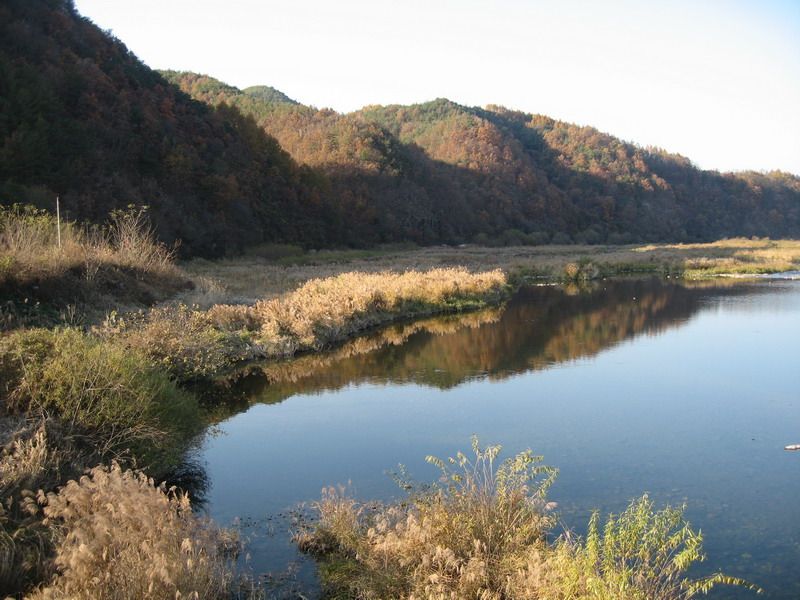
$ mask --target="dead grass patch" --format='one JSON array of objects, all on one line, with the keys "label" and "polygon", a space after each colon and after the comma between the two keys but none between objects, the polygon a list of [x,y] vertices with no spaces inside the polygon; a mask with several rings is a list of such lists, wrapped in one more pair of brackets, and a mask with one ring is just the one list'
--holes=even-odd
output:
[{"label": "dead grass patch", "polygon": [[[46,212],[30,207],[15,206],[11,208],[0,208],[0,293],[5,301],[13,303],[3,311],[12,317],[37,303],[56,310],[79,306],[84,310],[109,308],[118,305],[149,305],[174,294],[191,283],[174,263],[173,253],[162,244],[157,243],[142,209],[113,212],[107,226],[81,226],[72,222],[58,223],[55,217]],[[0,323],[7,328],[26,324],[22,323]]]},{"label": "dead grass patch", "polygon": [[[475,246],[459,247],[430,247],[418,249],[388,251],[367,256],[359,251],[336,253],[336,261],[327,261],[324,254],[308,254],[303,264],[285,264],[258,257],[247,256],[220,261],[194,260],[181,265],[193,277],[213,281],[228,297],[226,304],[251,304],[261,299],[272,299],[292,291],[310,280],[334,277],[347,272],[375,273],[383,271],[401,272],[410,270],[425,271],[436,268],[463,268],[472,273],[502,269],[512,281],[527,278],[554,280],[586,279],[632,273],[650,273],[675,276],[698,276],[721,274],[727,267],[734,273],[760,272],[764,273],[800,269],[800,241],[736,238],[705,244],[661,244],[614,246],[528,246],[493,248]],[[687,261],[704,260],[702,269],[692,270]],[[193,299],[188,295],[185,300],[191,304]],[[724,261],[733,257],[737,262]]]},{"label": "dead grass patch", "polygon": [[361,331],[402,318],[416,317],[443,312],[454,312],[477,308],[502,299],[509,291],[504,273],[498,271],[471,273],[464,268],[406,272],[346,273],[327,278],[309,280],[294,291],[278,298],[261,300],[252,305],[217,305],[203,311],[181,305],[121,316],[112,315],[96,332],[145,351],[179,377],[187,378],[214,374],[238,361],[259,358],[285,358],[303,351],[318,350],[346,340]]}]

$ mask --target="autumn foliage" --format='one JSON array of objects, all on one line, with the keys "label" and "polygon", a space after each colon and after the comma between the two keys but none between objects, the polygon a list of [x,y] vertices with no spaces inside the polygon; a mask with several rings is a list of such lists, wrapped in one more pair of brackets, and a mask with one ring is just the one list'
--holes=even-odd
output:
[{"label": "autumn foliage", "polygon": [[201,74],[150,70],[118,40],[79,15],[70,0],[7,0],[0,11],[0,204],[21,203],[51,209],[57,195],[70,220],[100,222],[119,207],[150,205],[158,237],[169,244],[180,238],[182,255],[221,256],[263,243],[298,244],[305,248],[344,246],[363,247],[396,242],[502,245],[559,243],[692,242],[739,236],[800,237],[800,178],[786,173],[721,173],[701,170],[684,157],[656,148],[643,148],[590,128],[494,106],[474,109],[443,99],[412,106],[373,106],[348,114],[303,105],[267,85],[241,90]]}]

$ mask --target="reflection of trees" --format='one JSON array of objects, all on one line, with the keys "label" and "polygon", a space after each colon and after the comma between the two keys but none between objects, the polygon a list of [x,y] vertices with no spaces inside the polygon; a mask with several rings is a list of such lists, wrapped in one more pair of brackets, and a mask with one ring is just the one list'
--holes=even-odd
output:
[{"label": "reflection of trees", "polygon": [[356,382],[412,382],[448,389],[475,377],[503,378],[527,371],[548,368],[557,364],[593,356],[620,342],[642,334],[654,335],[685,322],[710,298],[728,295],[752,293],[757,289],[745,282],[717,282],[697,284],[673,283],[654,278],[596,282],[588,288],[541,286],[524,288],[503,307],[465,315],[454,315],[394,325],[352,341],[331,352],[304,356],[289,362],[266,364],[231,387],[230,392],[236,399],[225,412],[243,408],[253,402],[277,402],[293,395],[340,388]]},{"label": "reflection of trees", "polygon": [[[248,368],[226,381],[221,381],[210,389],[205,384],[193,390],[207,407],[213,421],[220,421],[246,408],[251,402],[268,403],[279,402],[297,393],[307,393],[325,389],[337,389],[352,382],[379,376],[381,363],[391,364],[395,349],[405,344],[416,334],[424,333],[434,337],[450,335],[460,330],[475,328],[499,321],[504,307],[491,307],[477,312],[445,315],[409,322],[398,322],[349,341],[332,350],[299,356],[291,360],[271,362]],[[384,372],[384,376],[393,379]],[[411,379],[407,375],[403,380]]]},{"label": "reflection of trees", "polygon": [[[310,377],[333,377],[332,383],[337,387],[343,376],[348,382],[359,378],[364,372],[364,361],[348,360],[377,351],[403,345],[414,335],[423,332],[433,336],[446,336],[451,335],[462,329],[476,329],[486,324],[497,322],[502,314],[502,308],[493,307],[478,312],[443,316],[406,323],[398,323],[368,335],[357,338],[332,351],[321,354],[310,354],[291,361],[285,361],[263,366],[261,370],[270,382],[289,383],[300,382]],[[367,359],[366,364],[380,365],[381,360]]]}]

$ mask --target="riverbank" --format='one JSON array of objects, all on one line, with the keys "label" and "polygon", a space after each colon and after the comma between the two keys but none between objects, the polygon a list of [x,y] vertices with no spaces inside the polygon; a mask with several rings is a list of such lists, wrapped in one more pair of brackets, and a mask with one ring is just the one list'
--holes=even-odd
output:
[{"label": "riverbank", "polygon": [[[5,427],[0,458],[0,522],[2,526],[0,580],[3,588],[19,593],[49,581],[44,597],[104,597],[128,586],[131,573],[168,595],[198,591],[197,584],[213,591],[198,598],[225,597],[228,587],[245,585],[233,576],[233,553],[220,542],[232,536],[211,524],[189,518],[189,498],[170,489],[147,491],[147,473],[169,478],[169,469],[178,463],[208,422],[194,397],[175,382],[218,374],[225,366],[244,359],[290,356],[300,351],[319,350],[362,331],[396,319],[479,308],[503,299],[511,290],[502,271],[473,274],[461,269],[435,269],[425,272],[349,274],[309,281],[286,297],[244,305],[216,305],[205,312],[177,304],[109,318],[88,333],[77,327],[18,329],[0,339],[0,365],[5,395],[0,422]],[[147,509],[127,523],[128,539],[111,534],[104,524],[115,515],[97,516],[108,504],[117,506],[132,495]],[[164,538],[151,522],[183,523],[179,537]],[[181,535],[202,540],[184,551]],[[197,561],[208,569],[186,569],[186,560]],[[78,479],[85,470],[96,465],[91,476]],[[153,546],[155,554],[136,550]],[[75,545],[77,536],[91,543]],[[97,495],[109,501],[97,504]],[[150,591],[136,597],[154,597]]]},{"label": "riverbank", "polygon": [[167,367],[174,376],[184,379],[214,376],[243,361],[289,358],[303,352],[313,352],[343,342],[367,330],[396,320],[478,308],[500,302],[512,288],[530,280],[560,283],[588,282],[609,277],[638,274],[695,279],[725,276],[749,276],[800,269],[800,241],[759,239],[731,239],[708,244],[627,246],[555,246],[490,248],[473,246],[306,252],[282,246],[262,248],[239,258],[211,262],[199,259],[180,265],[194,285],[192,290],[177,295],[169,305],[148,311],[107,318],[95,331],[144,350]]},{"label": "riverbank", "polygon": [[[174,292],[194,285],[175,264],[168,249],[156,243],[140,212],[118,214],[106,229],[86,230],[74,224],[59,224],[43,211],[16,208],[3,211],[0,238],[0,287],[4,334],[0,339],[0,374],[2,382],[0,413],[0,590],[18,597],[171,597],[185,595],[206,598],[259,596],[232,572],[237,547],[233,534],[192,516],[188,495],[170,487],[155,488],[150,476],[169,480],[210,422],[195,396],[176,382],[218,374],[225,366],[246,359],[290,356],[298,352],[318,350],[375,326],[398,319],[474,309],[502,300],[511,290],[502,271],[471,273],[463,269],[345,274],[309,281],[284,297],[245,304],[217,304],[205,310],[183,304]],[[130,505],[125,526],[116,532],[117,508]],[[98,325],[101,313],[111,311]]]},{"label": "riverbank", "polygon": [[277,298],[260,300],[252,304],[216,304],[205,310],[182,303],[126,315],[112,315],[94,330],[100,337],[118,341],[147,353],[179,380],[218,376],[228,367],[247,360],[289,358],[301,352],[317,351],[344,341],[363,331],[397,320],[442,313],[472,310],[500,302],[510,294],[511,288],[504,273],[500,270],[472,273],[462,268],[439,268],[425,271],[382,272],[374,273],[349,272],[330,277],[309,280],[295,290]]},{"label": "riverbank", "polygon": [[181,264],[182,270],[195,282],[195,289],[177,296],[187,303],[209,308],[213,304],[251,303],[264,298],[274,298],[295,289],[310,279],[330,277],[352,271],[371,273],[385,271],[428,270],[432,268],[460,267],[472,272],[503,270],[512,282],[530,278],[552,281],[586,280],[623,274],[646,273],[692,278],[722,275],[755,275],[800,269],[800,241],[738,238],[703,244],[664,244],[613,246],[528,246],[493,248],[479,246],[410,248],[385,248],[368,251],[361,250],[304,252],[298,248],[274,247],[272,251],[261,249],[239,257],[217,261],[198,259]]}]

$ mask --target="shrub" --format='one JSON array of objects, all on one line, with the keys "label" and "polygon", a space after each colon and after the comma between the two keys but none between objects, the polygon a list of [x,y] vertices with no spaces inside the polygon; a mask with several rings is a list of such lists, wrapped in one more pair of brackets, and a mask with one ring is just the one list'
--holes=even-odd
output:
[{"label": "shrub", "polygon": [[213,374],[234,361],[243,357],[244,348],[238,342],[237,338],[213,326],[212,321],[224,311],[216,307],[206,313],[181,304],[130,313],[119,317],[115,311],[95,331],[110,341],[116,341],[149,356],[155,362],[179,379],[187,380]]},{"label": "shrub", "polygon": [[551,243],[555,245],[567,245],[572,243],[572,239],[570,235],[564,232],[557,232],[553,234],[551,239]]},{"label": "shrub", "polygon": [[680,507],[656,511],[646,495],[635,501],[618,517],[610,516],[601,535],[596,514],[592,517],[586,542],[567,535],[551,543],[547,537],[555,522],[545,495],[557,472],[540,464],[541,458],[526,451],[495,466],[499,445],[481,449],[473,437],[473,461],[462,454],[444,461],[427,457],[443,471],[439,485],[417,485],[398,476],[398,480],[410,493],[409,501],[393,505],[360,504],[331,487],[315,507],[319,514],[318,524],[296,537],[300,548],[317,556],[324,582],[334,590],[359,599],[458,600],[470,597],[485,600],[685,600],[708,591],[718,582],[755,588],[743,580],[719,574],[693,581],[684,575],[691,564],[702,559],[700,534],[691,530]]},{"label": "shrub", "polygon": [[546,232],[536,231],[528,234],[527,239],[527,245],[531,245],[535,246],[547,244],[549,240],[549,236]]},{"label": "shrub", "polygon": [[509,560],[522,549],[543,547],[547,530],[554,524],[544,494],[556,475],[556,470],[539,464],[542,459],[528,451],[495,465],[500,446],[491,446],[481,450],[473,437],[475,459],[471,461],[461,453],[445,462],[432,457],[427,459],[442,470],[441,483],[433,486],[420,486],[401,478],[397,480],[411,493],[410,502],[392,506],[365,507],[330,488],[316,506],[321,518],[314,530],[298,537],[301,548],[344,564],[345,577],[341,577],[341,568],[327,570],[329,583],[348,588],[359,598],[500,598]]},{"label": "shrub", "polygon": [[289,257],[302,256],[305,250],[300,246],[285,244],[260,244],[247,249],[247,255],[262,258],[268,260],[276,260]]},{"label": "shrub", "polygon": [[744,580],[719,573],[699,579],[686,578],[688,567],[705,558],[701,551],[702,535],[692,530],[683,515],[685,507],[667,507],[657,511],[646,493],[641,498],[632,500],[627,508],[619,516],[609,515],[601,533],[597,511],[591,516],[586,541],[563,536],[545,561],[538,555],[535,570],[530,567],[520,569],[510,581],[511,588],[537,590],[545,597],[568,600],[598,599],[617,600],[685,600],[707,592],[718,583],[743,586],[760,593],[760,589]]},{"label": "shrub", "polygon": [[2,413],[36,419],[48,418],[61,424],[66,438],[77,440],[102,456],[132,455],[143,464],[167,464],[177,459],[187,442],[202,430],[204,422],[196,401],[191,395],[180,390],[166,375],[155,368],[143,353],[69,328],[51,330],[30,330],[16,333],[0,340],[0,372],[5,390]]},{"label": "shrub", "polygon": [[572,281],[587,281],[598,278],[600,276],[601,272],[599,267],[586,258],[582,258],[577,262],[571,262],[564,266],[564,279]]},{"label": "shrub", "polygon": [[0,412],[0,423],[4,431],[0,445],[0,588],[9,592],[23,590],[40,581],[52,571],[52,530],[27,499],[31,490],[52,490],[91,465],[108,458],[119,457],[136,461],[151,468],[153,472],[162,472],[180,459],[190,439],[202,430],[204,423],[195,399],[179,389],[140,352],[87,335],[76,329],[19,331],[0,340]]}]

